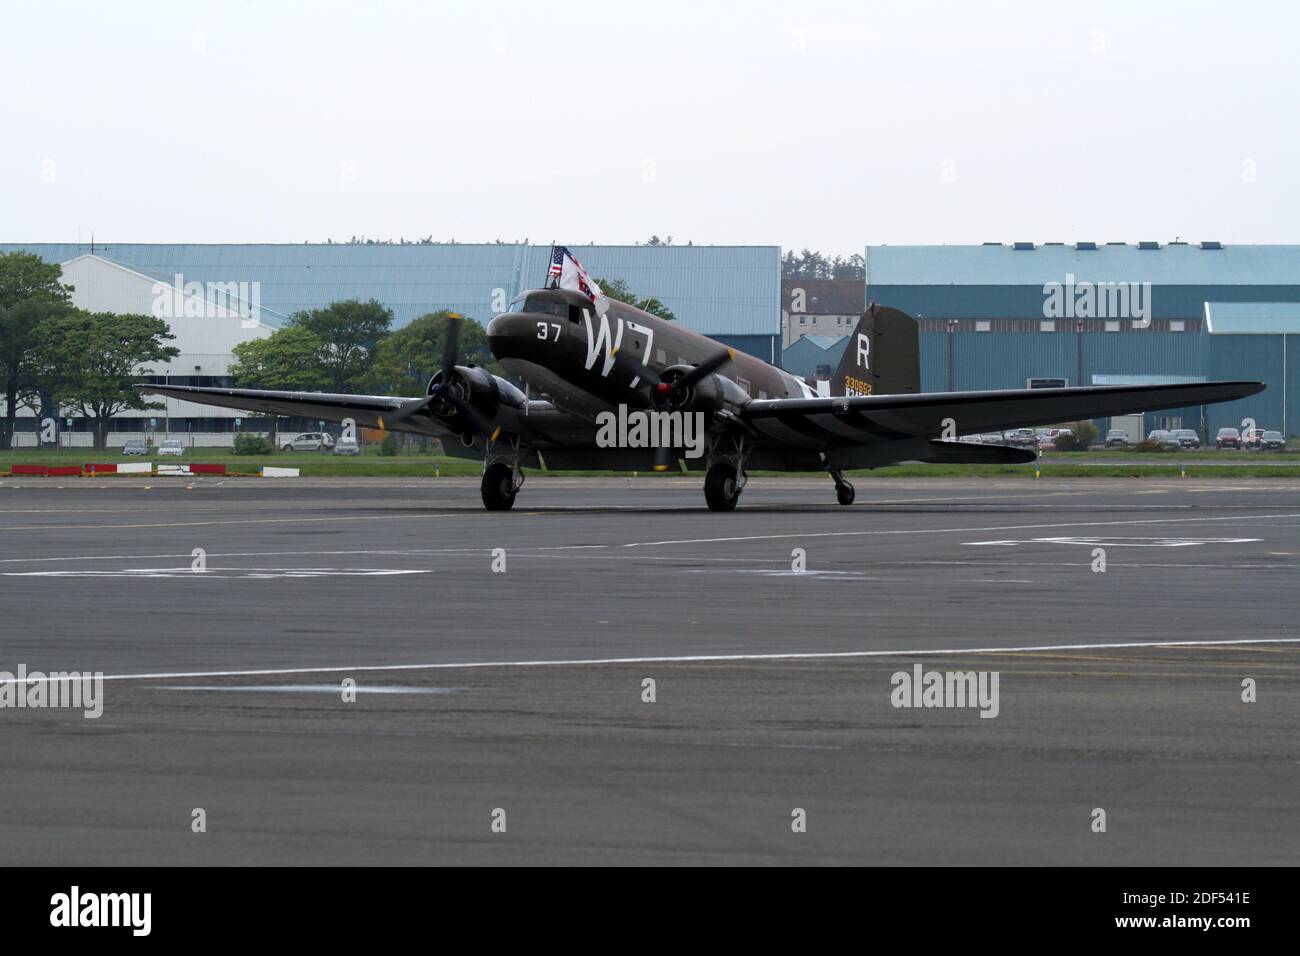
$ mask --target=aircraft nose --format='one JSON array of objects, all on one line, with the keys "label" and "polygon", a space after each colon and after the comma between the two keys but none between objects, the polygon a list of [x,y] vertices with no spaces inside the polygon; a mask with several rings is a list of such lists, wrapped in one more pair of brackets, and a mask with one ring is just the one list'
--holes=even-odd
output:
[{"label": "aircraft nose", "polygon": [[489,321],[486,331],[489,346],[495,357],[499,358],[511,356],[518,350],[518,346],[525,341],[525,337],[528,331],[529,319],[522,313],[509,312],[496,315]]}]

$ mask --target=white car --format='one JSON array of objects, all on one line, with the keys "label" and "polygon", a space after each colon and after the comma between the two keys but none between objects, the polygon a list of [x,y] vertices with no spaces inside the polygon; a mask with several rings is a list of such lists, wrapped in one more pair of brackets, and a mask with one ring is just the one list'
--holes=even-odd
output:
[{"label": "white car", "polygon": [[167,439],[158,447],[158,456],[183,456],[185,450],[183,442],[179,439]]},{"label": "white car", "polygon": [[314,451],[332,448],[335,443],[333,437],[327,433],[317,432],[299,434],[291,438],[280,440],[280,447],[283,452],[302,451]]},{"label": "white car", "polygon": [[333,455],[360,455],[360,449],[358,442],[355,439],[341,438],[336,443],[333,450]]}]

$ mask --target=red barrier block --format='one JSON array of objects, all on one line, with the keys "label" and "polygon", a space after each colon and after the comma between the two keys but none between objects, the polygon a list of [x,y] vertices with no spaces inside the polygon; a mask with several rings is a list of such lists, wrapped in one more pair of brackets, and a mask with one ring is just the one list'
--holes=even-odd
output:
[{"label": "red barrier block", "polygon": [[48,466],[46,473],[47,477],[80,476],[82,472],[81,466]]},{"label": "red barrier block", "polygon": [[11,474],[18,475],[46,476],[49,471],[48,466],[40,465],[24,465],[16,464],[11,467]]},{"label": "red barrier block", "polygon": [[191,463],[189,466],[191,474],[199,474],[226,475],[226,464],[221,464]]},{"label": "red barrier block", "polygon": [[116,473],[118,466],[114,463],[108,463],[98,464],[88,463],[84,465],[84,470],[86,474],[109,474]]}]

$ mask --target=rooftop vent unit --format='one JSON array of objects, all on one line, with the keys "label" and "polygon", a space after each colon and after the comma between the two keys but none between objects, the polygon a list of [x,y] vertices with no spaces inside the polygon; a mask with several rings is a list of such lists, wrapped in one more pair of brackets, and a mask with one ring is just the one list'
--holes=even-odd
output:
[{"label": "rooftop vent unit", "polygon": [[1013,244],[1013,248],[1016,250],[1032,250],[1035,248],[1035,244],[1031,241],[1018,241]]},{"label": "rooftop vent unit", "polygon": [[1161,248],[1159,242],[1153,241],[1139,241],[1138,246],[1139,250],[1157,250]]},{"label": "rooftop vent unit", "polygon": [[981,244],[988,246],[1002,246],[1002,242],[992,241],[986,241]]},{"label": "rooftop vent unit", "polygon": [[1203,241],[1200,245],[1201,250],[1222,250],[1223,246],[1221,242],[1217,241]]},{"label": "rooftop vent unit", "polygon": [[1076,249],[1080,251],[1096,251],[1098,247],[1096,242],[1086,241],[1081,241],[1076,243]]}]

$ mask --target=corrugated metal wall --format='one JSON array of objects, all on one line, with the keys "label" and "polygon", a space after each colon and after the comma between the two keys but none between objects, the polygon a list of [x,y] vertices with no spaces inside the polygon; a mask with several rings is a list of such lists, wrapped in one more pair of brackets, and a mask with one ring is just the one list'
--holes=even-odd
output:
[{"label": "corrugated metal wall", "polygon": [[[262,306],[287,315],[347,298],[378,299],[395,312],[397,327],[431,310],[452,309],[484,322],[519,292],[544,284],[551,247],[516,244],[450,245],[96,244],[96,254],[168,282],[177,274],[196,282],[260,281]],[[655,296],[665,303],[686,327],[709,335],[780,336],[780,249],[775,246],[575,246],[571,248],[593,276],[624,279],[637,294]],[[89,244],[0,244],[0,253],[23,249],[54,262],[65,262],[90,251]]]}]

